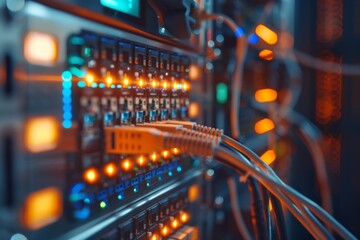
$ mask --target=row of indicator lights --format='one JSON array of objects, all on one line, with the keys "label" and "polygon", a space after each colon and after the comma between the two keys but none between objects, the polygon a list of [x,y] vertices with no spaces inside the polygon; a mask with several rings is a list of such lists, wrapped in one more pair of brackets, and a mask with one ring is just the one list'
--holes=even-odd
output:
[{"label": "row of indicator lights", "polygon": [[[278,41],[278,37],[276,33],[265,25],[260,24],[256,27],[255,31],[258,36],[265,42],[270,45],[275,45]],[[260,89],[255,92],[255,100],[260,103],[269,103],[273,102],[277,100],[277,91],[273,89],[268,88],[264,89]],[[264,118],[256,122],[254,126],[255,132],[258,134],[263,134],[272,130],[276,127],[272,120],[268,118]],[[274,162],[276,158],[276,154],[274,150],[268,149],[260,158],[268,165]],[[259,57],[265,60],[270,61],[274,59],[274,52],[268,49],[264,49],[259,52]]]},{"label": "row of indicator lights", "polygon": [[[99,173],[97,169],[95,168],[90,168],[85,171],[83,176],[84,180],[88,183],[95,183],[98,181],[99,177]],[[181,152],[176,148],[174,148],[170,151],[162,151],[161,154],[154,153],[149,156],[149,159],[153,162],[157,162],[159,159],[160,155],[165,159],[169,159],[172,155],[171,154],[177,155]],[[112,177],[116,176],[119,170],[117,165],[115,163],[109,162],[111,163],[107,163],[104,167],[104,174],[108,177]],[[123,160],[120,164],[120,168],[124,171],[129,172],[127,171],[131,171],[134,169],[134,165],[133,161],[127,158]],[[141,167],[145,167],[147,165],[148,161],[146,157],[142,155],[138,157],[137,156],[136,162],[137,166]],[[179,172],[183,171],[182,170],[180,166],[175,169]],[[169,172],[168,175],[172,177],[172,172]]]},{"label": "row of indicator lights", "polygon": [[64,128],[71,128],[72,124],[72,88],[72,74],[68,71],[64,71],[62,74],[62,100],[63,106],[62,104],[63,110],[63,120],[62,124]]},{"label": "row of indicator lights", "polygon": [[[178,230],[181,226],[182,225],[188,222],[190,218],[190,216],[187,212],[181,211],[178,217],[172,217],[170,222],[169,225],[164,224],[160,230],[160,235],[163,237],[167,237],[174,231]],[[150,239],[161,239],[159,238],[154,238],[152,237],[157,235],[155,234],[149,238]]]},{"label": "row of indicator lights", "polygon": [[90,73],[89,73],[85,75],[84,81],[79,81],[78,83],[78,87],[83,88],[87,86],[87,87],[98,88],[103,88],[107,87],[114,88],[124,88],[129,87],[133,85],[136,85],[141,88],[147,87],[158,88],[169,89],[171,88],[175,90],[183,90],[187,91],[190,87],[188,82],[183,81],[180,83],[176,81],[173,81],[172,84],[167,81],[164,81],[160,82],[154,79],[148,82],[144,81],[141,77],[136,82],[130,81],[128,77],[126,77],[121,81],[117,81],[122,84],[116,84],[116,81],[109,75],[106,77],[105,82],[98,83],[95,79],[94,75]]}]

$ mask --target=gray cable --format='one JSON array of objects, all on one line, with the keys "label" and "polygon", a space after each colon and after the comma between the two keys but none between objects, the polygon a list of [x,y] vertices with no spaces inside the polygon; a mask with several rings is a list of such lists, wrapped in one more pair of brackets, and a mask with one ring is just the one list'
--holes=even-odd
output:
[{"label": "gray cable", "polygon": [[[351,233],[344,227],[335,219],[328,213],[324,210],[317,204],[311,200],[305,197],[301,194],[295,190],[291,188],[284,183],[278,178],[270,178],[262,173],[258,170],[252,168],[249,164],[245,162],[247,170],[251,171],[253,173],[258,177],[267,177],[274,187],[278,188],[283,192],[287,194],[291,199],[295,199],[305,205],[312,212],[322,221],[332,227],[342,238],[347,239],[356,239],[352,233]],[[249,158],[254,162],[262,162],[262,160],[253,152],[242,144],[238,143],[238,148],[236,149]],[[273,172],[271,168],[269,167],[272,173]],[[267,166],[264,162],[263,164]],[[261,183],[260,179],[258,179]]]},{"label": "gray cable", "polygon": [[243,239],[253,239],[245,223],[238,205],[237,190],[235,180],[231,177],[227,178],[227,182],[229,189],[230,197],[230,201],[234,218],[237,227]]}]

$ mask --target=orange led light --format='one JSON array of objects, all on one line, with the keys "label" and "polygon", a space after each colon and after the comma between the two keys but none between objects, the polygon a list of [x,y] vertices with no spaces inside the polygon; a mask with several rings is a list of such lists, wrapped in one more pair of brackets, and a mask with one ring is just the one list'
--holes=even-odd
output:
[{"label": "orange led light", "polygon": [[143,166],[146,164],[146,158],[144,156],[140,156],[136,159],[138,160],[136,161],[138,165],[142,167]]},{"label": "orange led light", "polygon": [[161,235],[164,237],[168,236],[170,234],[170,230],[168,226],[165,225],[161,230]]},{"label": "orange led light", "polygon": [[186,223],[189,219],[189,214],[185,212],[182,212],[180,216],[180,219],[182,223]]},{"label": "orange led light", "polygon": [[161,238],[155,233],[148,239],[151,240],[158,240]]},{"label": "orange led light", "polygon": [[261,89],[256,91],[255,93],[255,97],[256,101],[262,103],[267,102],[271,102],[276,100],[277,98],[277,91],[276,91],[272,89],[266,88],[268,89]]},{"label": "orange led light", "polygon": [[278,37],[276,33],[272,30],[265,26],[265,25],[260,24],[256,27],[255,31],[258,36],[267,43],[271,45],[273,45],[277,43],[278,39]]},{"label": "orange led light", "polygon": [[171,226],[173,229],[177,229],[178,228],[180,224],[178,220],[176,219],[175,219],[171,222]]},{"label": "orange led light", "polygon": [[274,55],[273,51],[266,49],[263,50],[259,52],[259,57],[265,60],[269,61],[274,59]]},{"label": "orange led light", "polygon": [[199,200],[200,193],[200,189],[199,185],[195,184],[191,186],[190,186],[188,190],[188,198],[190,202],[193,202],[197,200],[198,198]]},{"label": "orange led light", "polygon": [[195,118],[199,116],[200,112],[200,104],[196,102],[191,102],[189,106],[189,117],[191,118]]},{"label": "orange led light", "polygon": [[183,90],[187,91],[189,89],[189,85],[185,82],[183,84]]},{"label": "orange led light", "polygon": [[152,80],[151,84],[152,86],[152,88],[156,88],[157,84],[156,80]]},{"label": "orange led light", "polygon": [[112,177],[116,175],[117,171],[117,168],[115,164],[113,163],[109,163],[107,164],[106,164],[104,169],[105,173],[108,177]]},{"label": "orange led light", "polygon": [[25,125],[25,146],[28,151],[33,152],[39,152],[48,151],[54,149],[58,145],[59,139],[59,126],[56,117],[36,117],[28,120]]},{"label": "orange led light", "polygon": [[144,86],[144,82],[141,78],[139,81],[139,85],[138,83],[139,87],[143,87]]},{"label": "orange led light", "polygon": [[30,32],[25,36],[24,43],[24,53],[25,59],[29,62],[33,64],[44,65],[52,65],[56,62],[58,51],[56,38],[50,35],[45,33],[35,32]]},{"label": "orange led light", "polygon": [[181,151],[177,148],[172,148],[171,151],[174,155],[178,155],[180,152]]},{"label": "orange led light", "polygon": [[85,78],[85,80],[88,86],[89,86],[93,83],[95,79],[93,74],[89,73],[88,73]]},{"label": "orange led light", "polygon": [[189,78],[194,81],[194,80],[198,80],[200,77],[201,71],[200,67],[194,64],[195,65],[190,65],[189,72]]},{"label": "orange led light", "polygon": [[165,90],[168,86],[167,82],[165,80],[163,83],[163,87]]},{"label": "orange led light", "polygon": [[98,171],[94,168],[89,168],[91,169],[87,169],[84,174],[84,180],[87,182],[91,184],[96,182],[98,180],[99,176]]},{"label": "orange led light", "polygon": [[107,76],[105,81],[106,81],[107,86],[110,86],[112,84],[113,80],[111,76],[109,76],[111,75]]},{"label": "orange led light", "polygon": [[276,127],[275,126],[272,120],[268,119],[269,118],[264,118],[256,123],[254,129],[255,127],[255,132],[258,134],[262,134],[272,130]]},{"label": "orange led light", "polygon": [[173,89],[176,90],[178,89],[178,84],[179,83],[175,82],[173,84]]},{"label": "orange led light", "polygon": [[129,84],[129,79],[125,77],[123,81],[124,86],[128,86]]},{"label": "orange led light", "polygon": [[132,164],[131,160],[127,159],[126,159],[122,162],[121,166],[123,170],[127,171],[131,170],[132,166]]},{"label": "orange led light", "polygon": [[58,220],[62,214],[63,208],[62,196],[60,191],[54,187],[50,187],[32,193],[26,198],[23,210],[23,222],[24,226],[31,230],[35,230],[43,227]]},{"label": "orange led light", "polygon": [[260,158],[268,165],[272,164],[275,160],[276,159],[276,155],[274,150],[267,150]]},{"label": "orange led light", "polygon": [[166,159],[170,157],[170,152],[166,150],[161,152],[161,156]]},{"label": "orange led light", "polygon": [[155,152],[150,155],[150,159],[154,162],[156,162],[158,160],[158,156]]}]

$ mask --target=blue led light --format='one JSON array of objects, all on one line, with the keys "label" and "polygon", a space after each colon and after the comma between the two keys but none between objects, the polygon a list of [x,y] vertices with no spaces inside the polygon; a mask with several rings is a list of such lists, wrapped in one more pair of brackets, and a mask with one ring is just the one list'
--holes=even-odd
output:
[{"label": "blue led light", "polygon": [[93,88],[97,88],[98,86],[98,84],[96,83],[92,83],[91,87]]},{"label": "blue led light", "polygon": [[104,88],[105,86],[105,84],[104,83],[100,83],[99,86],[100,88]]},{"label": "blue led light", "polygon": [[77,85],[79,86],[77,87],[84,88],[86,85],[87,84],[83,81],[79,81]]},{"label": "blue led light", "polygon": [[254,33],[250,35],[248,41],[249,39],[249,43],[251,44],[255,44],[259,43],[260,39],[255,33]]},{"label": "blue led light", "polygon": [[118,200],[122,200],[124,198],[123,194],[120,194],[117,196]]},{"label": "blue led light", "polygon": [[64,89],[65,88],[71,88],[72,84],[72,82],[67,81],[63,81],[62,85]]},{"label": "blue led light", "polygon": [[169,171],[168,173],[168,177],[169,175],[170,177],[173,175],[172,171]]},{"label": "blue led light", "polygon": [[71,91],[72,83],[72,73],[69,71],[64,71],[61,76],[62,78],[62,88],[63,86],[62,92],[63,112],[63,120],[62,124],[64,128],[71,128],[72,126],[72,120],[71,122],[72,114],[71,112],[72,108],[71,104],[72,100],[71,96],[72,94],[72,89]]},{"label": "blue led light", "polygon": [[63,111],[66,112],[71,112],[72,108],[71,105],[67,104],[63,105]]},{"label": "blue led light", "polygon": [[150,182],[147,182],[146,185],[148,187],[150,187],[151,183],[150,185]]},{"label": "blue led light", "polygon": [[182,170],[181,166],[178,166],[177,168],[177,172],[181,172]]},{"label": "blue led light", "polygon": [[71,97],[63,97],[63,104],[68,104],[66,105],[70,104],[72,100]]},{"label": "blue led light", "polygon": [[243,28],[239,26],[234,32],[234,33],[237,38],[241,37],[245,35],[244,29]]},{"label": "blue led light", "polygon": [[84,203],[89,204],[90,203],[90,199],[89,198],[85,198],[84,201]]},{"label": "blue led light", "polygon": [[72,114],[70,112],[66,111],[65,113],[64,111],[63,118],[66,120],[70,120],[72,118]]},{"label": "blue led light", "polygon": [[[122,88],[122,86],[121,85],[117,85],[117,88]],[[113,86],[113,85],[112,84],[112,86]]]},{"label": "blue led light", "polygon": [[64,128],[68,128],[66,129],[71,128],[72,124],[73,123],[69,120],[64,120],[62,124]]},{"label": "blue led light", "polygon": [[71,89],[67,88],[66,88],[62,90],[62,93],[64,97],[68,97],[71,96]]},{"label": "blue led light", "polygon": [[71,72],[67,71],[64,71],[62,74],[62,80],[67,82],[72,80],[72,76]]}]

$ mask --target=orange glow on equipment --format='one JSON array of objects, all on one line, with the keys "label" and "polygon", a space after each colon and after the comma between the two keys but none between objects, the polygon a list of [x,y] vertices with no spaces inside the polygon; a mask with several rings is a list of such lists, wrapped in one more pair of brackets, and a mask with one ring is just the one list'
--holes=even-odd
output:
[{"label": "orange glow on equipment", "polygon": [[108,177],[112,177],[116,175],[117,171],[117,168],[115,164],[113,163],[109,163],[105,165],[105,173]]},{"label": "orange glow on equipment", "polygon": [[132,163],[130,159],[125,159],[122,163],[122,169],[126,171],[132,170],[131,169],[132,167]]},{"label": "orange glow on equipment", "polygon": [[274,162],[276,158],[276,154],[275,154],[274,150],[267,150],[260,158],[268,165],[269,165]]},{"label": "orange glow on equipment", "polygon": [[185,212],[182,212],[180,215],[180,219],[182,223],[186,223],[189,219],[189,214]]},{"label": "orange glow on equipment", "polygon": [[166,150],[164,151],[162,151],[161,154],[164,159],[166,159],[170,157],[170,152]]},{"label": "orange glow on equipment", "polygon": [[179,221],[176,219],[175,219],[171,222],[171,226],[173,229],[177,229],[179,226]]},{"label": "orange glow on equipment", "polygon": [[94,168],[89,168],[91,169],[87,169],[84,174],[84,180],[87,182],[91,184],[96,182],[98,180],[99,176],[98,171]]},{"label": "orange glow on equipment", "polygon": [[161,230],[161,234],[163,237],[167,237],[170,233],[170,231],[169,227],[165,225]]},{"label": "orange glow on equipment", "polygon": [[26,34],[24,41],[24,53],[25,59],[29,62],[33,64],[42,65],[53,65],[56,61],[58,53],[58,49],[56,38],[50,35],[45,33],[35,32],[30,32]]},{"label": "orange glow on equipment", "polygon": [[26,121],[25,128],[25,146],[28,151],[36,153],[50,150],[54,149],[58,145],[59,139],[59,126],[56,117],[45,116],[47,117],[39,117],[31,118]]},{"label": "orange glow on equipment", "polygon": [[274,55],[273,51],[266,49],[263,50],[259,52],[259,57],[262,59],[269,61],[274,59]]},{"label": "orange glow on equipment", "polygon": [[88,73],[85,78],[85,80],[88,86],[90,86],[95,80],[94,75],[90,73]]},{"label": "orange glow on equipment", "polygon": [[255,32],[262,40],[263,40],[270,45],[273,45],[277,43],[278,39],[278,37],[276,33],[272,30],[265,26],[265,25],[260,24],[256,27]]},{"label": "orange glow on equipment", "polygon": [[43,227],[58,220],[62,214],[63,208],[62,196],[60,191],[54,187],[47,187],[49,188],[42,189],[35,192],[30,193],[27,197],[24,204],[22,220],[24,226],[31,230],[35,230]]},{"label": "orange glow on equipment", "polygon": [[154,162],[156,162],[158,160],[158,156],[155,152],[150,155],[150,159]]},{"label": "orange glow on equipment", "polygon": [[188,198],[190,202],[194,202],[195,201],[199,198],[200,194],[200,188],[197,184],[193,184],[195,185],[190,186],[188,190]]},{"label": "orange glow on equipment", "polygon": [[255,93],[255,97],[256,101],[262,103],[267,102],[271,102],[276,100],[277,98],[277,91],[276,91],[272,89],[269,88],[265,89],[261,89],[256,91]]},{"label": "orange glow on equipment", "polygon": [[258,134],[262,134],[272,130],[276,127],[275,126],[272,120],[268,119],[269,118],[265,118],[257,122],[256,123],[254,129],[255,127],[255,132]]},{"label": "orange glow on equipment", "polygon": [[110,75],[106,77],[106,82],[107,86],[110,86],[112,84],[113,80],[111,76]]},{"label": "orange glow on equipment", "polygon": [[138,157],[137,160],[137,164],[142,167],[143,166],[146,164],[146,160],[144,156],[143,157],[142,155]]}]

